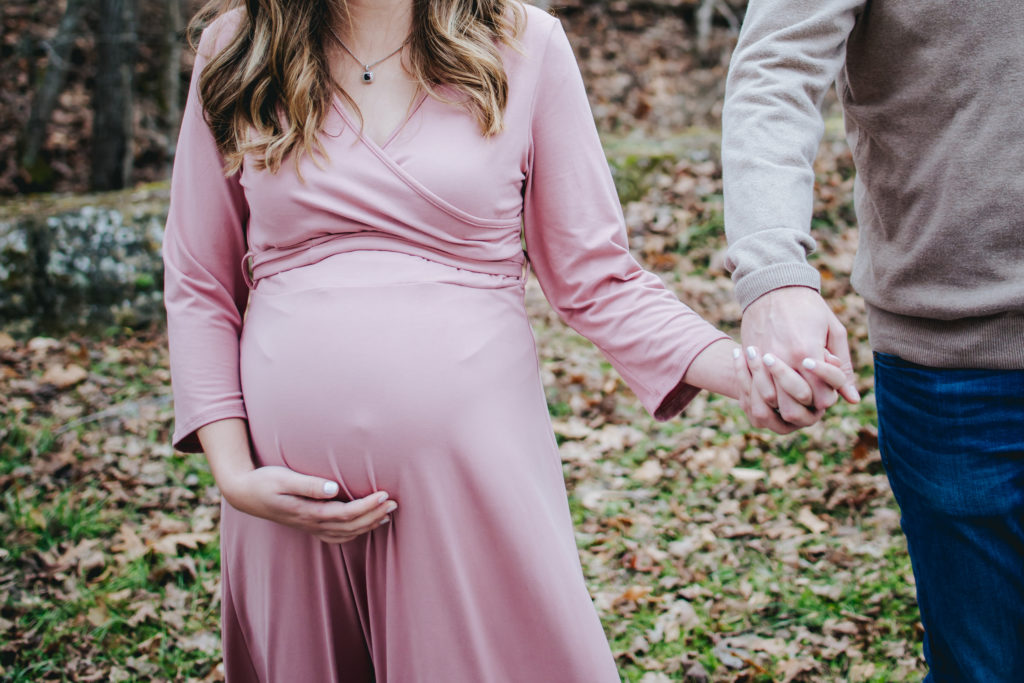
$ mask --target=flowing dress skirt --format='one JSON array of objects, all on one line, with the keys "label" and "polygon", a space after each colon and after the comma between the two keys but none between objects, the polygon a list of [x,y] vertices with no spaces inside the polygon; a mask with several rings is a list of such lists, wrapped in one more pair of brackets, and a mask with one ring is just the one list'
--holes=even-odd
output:
[{"label": "flowing dress skirt", "polygon": [[398,252],[355,251],[263,279],[253,292],[242,336],[242,382],[254,450],[260,465],[277,465],[339,481],[343,501],[385,489],[398,504],[391,523],[344,545],[325,544],[307,534],[223,507],[222,532],[225,659],[229,683],[347,682],[440,683],[609,683],[619,680],[605,637],[583,581],[557,451],[540,382],[534,340],[524,311],[522,279],[467,271]]}]

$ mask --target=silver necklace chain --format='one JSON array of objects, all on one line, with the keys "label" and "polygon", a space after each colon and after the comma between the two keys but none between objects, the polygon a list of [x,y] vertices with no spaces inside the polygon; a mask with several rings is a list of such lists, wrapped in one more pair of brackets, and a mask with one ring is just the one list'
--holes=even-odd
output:
[{"label": "silver necklace chain", "polygon": [[367,63],[357,57],[345,44],[335,30],[333,26],[329,26],[329,30],[334,38],[347,54],[363,67],[363,73],[360,78],[364,84],[370,84],[375,81],[375,72],[371,71],[373,67],[389,59],[399,53],[409,42],[409,37],[396,49],[386,56],[371,63]]}]

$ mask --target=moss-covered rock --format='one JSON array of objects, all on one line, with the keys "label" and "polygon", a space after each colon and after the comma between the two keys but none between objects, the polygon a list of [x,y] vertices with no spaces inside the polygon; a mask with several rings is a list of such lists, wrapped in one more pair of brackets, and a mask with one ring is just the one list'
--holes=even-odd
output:
[{"label": "moss-covered rock", "polygon": [[9,202],[0,208],[0,328],[28,333],[57,333],[73,329],[100,329],[111,326],[143,326],[163,319],[161,246],[167,207],[167,187],[155,186],[140,190],[81,196],[40,196]]}]

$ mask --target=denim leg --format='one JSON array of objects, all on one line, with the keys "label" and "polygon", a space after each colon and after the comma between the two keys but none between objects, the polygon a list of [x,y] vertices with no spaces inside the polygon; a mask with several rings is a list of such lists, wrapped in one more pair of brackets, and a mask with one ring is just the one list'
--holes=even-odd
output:
[{"label": "denim leg", "polygon": [[924,650],[931,671],[925,681],[997,683],[1024,682],[1024,371],[952,370],[921,367],[887,354],[875,354],[875,381],[881,456],[899,506],[917,586],[917,595],[925,631]]}]

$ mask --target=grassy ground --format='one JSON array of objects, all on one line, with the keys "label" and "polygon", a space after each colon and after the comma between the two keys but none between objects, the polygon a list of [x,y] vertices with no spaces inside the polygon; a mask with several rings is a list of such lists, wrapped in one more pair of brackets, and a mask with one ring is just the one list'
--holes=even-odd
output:
[{"label": "grassy ground", "polygon": [[[597,351],[557,321],[532,283],[526,304],[534,323],[554,428],[558,437],[584,571],[623,675],[627,681],[918,681],[923,672],[913,581],[894,505],[878,457],[862,305],[849,289],[848,276],[855,236],[849,229],[849,157],[827,144],[819,168],[816,222],[825,292],[850,330],[866,400],[857,407],[840,406],[819,425],[785,437],[751,430],[733,401],[701,395],[680,419],[658,424],[648,417]],[[168,445],[171,414],[164,335],[160,330],[131,334],[115,330],[103,338],[12,339],[0,332],[0,679],[7,681],[219,681],[217,493],[202,457],[175,454]],[[626,153],[615,163],[634,252],[696,309],[734,333],[740,314],[722,267],[720,181],[718,165],[703,155],[635,158]]]}]

